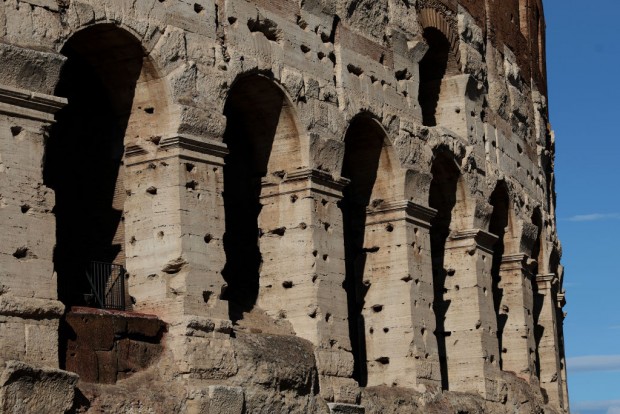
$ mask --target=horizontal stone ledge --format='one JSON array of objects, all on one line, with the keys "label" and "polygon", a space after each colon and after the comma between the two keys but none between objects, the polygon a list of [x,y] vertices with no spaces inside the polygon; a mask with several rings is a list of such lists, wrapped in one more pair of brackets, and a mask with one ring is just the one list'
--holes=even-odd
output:
[{"label": "horizontal stone ledge", "polygon": [[55,113],[67,104],[67,99],[50,95],[33,92],[23,89],[2,85],[0,85],[0,113],[30,119],[48,122],[53,122]]},{"label": "horizontal stone ledge", "polygon": [[[164,151],[176,149],[189,151],[221,159],[218,165],[224,165],[223,160],[229,152],[228,148],[225,144],[208,137],[197,136],[186,134],[172,134],[174,135],[165,136],[158,140],[156,149]],[[148,149],[151,144],[146,143],[142,144],[140,142],[127,146],[126,151],[126,157],[130,158],[141,157],[136,161],[128,165],[133,165],[151,161],[154,159],[160,159],[161,157],[157,155],[153,155]]]},{"label": "horizontal stone ledge", "polygon": [[399,201],[381,202],[375,207],[367,207],[366,211],[369,218],[369,224],[376,223],[380,223],[384,221],[390,221],[390,219],[384,220],[381,218],[391,214],[403,212],[405,213],[402,219],[407,219],[415,224],[428,229],[431,227],[431,221],[437,213],[437,210],[429,207],[418,204],[408,200]]},{"label": "horizontal stone ledge", "polygon": [[0,315],[19,317],[26,319],[33,319],[37,320],[44,319],[58,319],[64,314],[65,308],[64,304],[60,301],[47,299],[28,298],[6,295],[0,296]]}]

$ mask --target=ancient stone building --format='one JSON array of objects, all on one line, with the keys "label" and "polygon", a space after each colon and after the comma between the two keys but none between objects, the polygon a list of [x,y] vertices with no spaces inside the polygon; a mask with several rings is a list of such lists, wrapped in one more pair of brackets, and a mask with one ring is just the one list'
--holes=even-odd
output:
[{"label": "ancient stone building", "polygon": [[568,413],[562,329],[564,297],[560,247],[556,234],[554,183],[554,138],[548,122],[543,8],[540,0],[3,0],[0,7],[0,405],[5,413],[441,413]]}]

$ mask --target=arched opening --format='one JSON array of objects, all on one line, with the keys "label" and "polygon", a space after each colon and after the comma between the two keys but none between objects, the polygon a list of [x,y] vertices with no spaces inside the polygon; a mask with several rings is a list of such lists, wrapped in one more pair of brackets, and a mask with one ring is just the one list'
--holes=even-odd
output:
[{"label": "arched opening", "polygon": [[265,185],[278,183],[285,179],[287,173],[300,168],[302,163],[299,136],[295,121],[293,108],[283,92],[270,80],[261,76],[251,76],[238,81],[231,89],[224,110],[227,122],[224,140],[229,149],[224,168],[224,189],[225,224],[224,247],[227,261],[222,274],[228,286],[223,298],[228,300],[231,320],[236,321],[243,318],[243,313],[251,311],[257,303],[261,268],[263,261],[260,242],[263,230],[261,223],[261,191]]},{"label": "arched opening", "polygon": [[542,241],[542,236],[543,224],[542,215],[539,208],[536,208],[533,213],[531,218],[532,222],[537,228],[536,238],[533,245],[531,257],[534,261],[532,268],[532,276],[533,280],[532,284],[533,298],[533,319],[534,327],[535,349],[535,361],[536,377],[540,379],[541,368],[540,365],[540,354],[539,349],[544,328],[539,323],[539,319],[543,304],[543,300],[538,291],[538,285],[536,281],[538,275],[540,271],[543,258]]},{"label": "arched opening", "polygon": [[350,337],[354,359],[354,377],[362,387],[368,383],[367,340],[366,336],[367,326],[364,315],[366,306],[365,298],[373,282],[368,266],[369,254],[377,253],[374,249],[366,247],[367,231],[367,208],[376,208],[393,198],[396,192],[391,181],[393,167],[389,152],[389,143],[383,129],[371,117],[359,116],[351,122],[345,137],[345,154],[343,162],[342,176],[350,180],[349,185],[345,188],[342,203],[343,224],[345,251],[345,288],[347,292]]},{"label": "arched opening", "polygon": [[497,185],[490,197],[490,203],[493,209],[489,226],[489,232],[497,236],[498,238],[493,247],[493,255],[491,271],[493,301],[497,322],[497,335],[499,350],[499,365],[501,370],[503,356],[506,351],[503,342],[503,334],[508,318],[508,307],[503,303],[504,295],[501,277],[501,266],[505,250],[505,238],[509,224],[509,197],[507,188],[504,181],[500,181]]},{"label": "arched opening", "polygon": [[[124,308],[124,292],[117,292],[111,297],[111,283],[124,288],[125,240],[123,209],[126,195],[124,185],[124,147],[137,84],[143,70],[144,52],[139,42],[127,32],[112,25],[99,25],[84,30],[71,37],[61,51],[67,58],[56,89],[56,95],[68,98],[68,105],[60,111],[47,143],[44,170],[45,183],[55,191],[56,241],[54,263],[58,278],[58,298],[68,306],[80,305],[85,306]],[[99,272],[104,280],[93,280]]]},{"label": "arched opening", "polygon": [[[56,243],[53,259],[58,285],[58,298],[70,309],[62,320],[59,332],[59,362],[61,368],[78,372],[85,381],[100,382],[105,375],[89,367],[97,358],[91,343],[92,328],[88,328],[75,306],[81,306],[120,310],[132,310],[125,269],[127,265],[124,215],[128,178],[125,172],[125,147],[164,132],[160,126],[167,125],[168,107],[165,100],[164,81],[158,78],[139,41],[128,32],[112,24],[100,24],[77,32],[64,45],[61,52],[67,58],[54,93],[68,99],[68,105],[61,110],[47,140],[44,164],[44,183],[55,191]],[[100,313],[104,319],[100,324],[111,327],[114,318],[124,318],[119,314]],[[116,379],[117,364],[108,364],[105,369]],[[114,332],[114,341],[130,334]],[[78,320],[79,328],[71,324]]]},{"label": "arched opening", "polygon": [[424,126],[437,126],[438,107],[441,99],[442,89],[442,82],[445,77],[455,75],[459,73],[456,59],[452,51],[452,46],[448,38],[439,30],[433,27],[428,27],[424,29],[423,35],[429,47],[427,52],[419,64],[420,80],[419,93],[418,100],[421,107]]},{"label": "arched opening", "polygon": [[446,242],[450,234],[453,220],[453,212],[457,203],[457,192],[460,176],[460,172],[453,158],[444,152],[440,152],[434,161],[431,169],[432,177],[429,194],[429,206],[438,212],[431,222],[430,235],[434,293],[433,309],[436,317],[436,329],[435,334],[437,342],[441,374],[442,388],[447,391],[449,387],[448,358],[446,342],[451,333],[446,331],[446,317],[451,301],[447,295],[446,280],[448,273],[444,265]]}]

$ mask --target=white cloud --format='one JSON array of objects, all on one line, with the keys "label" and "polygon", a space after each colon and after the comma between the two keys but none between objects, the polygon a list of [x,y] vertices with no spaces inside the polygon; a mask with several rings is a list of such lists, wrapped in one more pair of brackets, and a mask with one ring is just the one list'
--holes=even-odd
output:
[{"label": "white cloud", "polygon": [[594,214],[576,215],[569,218],[568,217],[568,221],[575,222],[585,222],[600,221],[607,220],[620,219],[620,213],[609,213],[605,214],[597,213],[592,213]]},{"label": "white cloud", "polygon": [[586,356],[567,358],[567,367],[572,373],[598,371],[620,371],[620,355],[594,355],[590,356]]},{"label": "white cloud", "polygon": [[578,413],[587,414],[590,412],[597,412],[609,414],[620,414],[620,400],[609,400],[605,401],[584,401],[571,403],[571,410],[574,414]]}]

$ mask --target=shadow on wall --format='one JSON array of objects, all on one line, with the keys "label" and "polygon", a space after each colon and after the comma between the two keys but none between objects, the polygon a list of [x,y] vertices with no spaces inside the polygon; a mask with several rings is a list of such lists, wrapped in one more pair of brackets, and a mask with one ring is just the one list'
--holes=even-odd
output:
[{"label": "shadow on wall", "polygon": [[123,160],[125,135],[131,113],[136,85],[142,69],[144,53],[138,41],[125,31],[110,25],[101,25],[83,30],[72,37],[61,50],[67,58],[56,89],[56,95],[68,98],[68,105],[60,111],[47,143],[44,170],[44,183],[55,190],[56,198],[55,212],[57,244],[54,253],[54,263],[58,276],[58,297],[66,305],[92,305],[84,298],[90,289],[85,273],[86,264],[95,261],[125,265],[123,209],[125,197]]},{"label": "shadow on wall", "polygon": [[448,274],[444,264],[446,242],[450,234],[450,227],[452,220],[452,212],[457,203],[457,187],[460,176],[460,172],[453,158],[444,152],[440,152],[433,163],[431,171],[433,177],[430,188],[429,197],[429,206],[438,212],[431,222],[431,228],[430,232],[434,295],[433,308],[436,319],[436,329],[435,334],[437,342],[443,390],[449,390],[448,363],[449,354],[447,356],[446,337],[451,334],[445,330],[445,323],[450,301],[443,297],[446,293],[446,278]]},{"label": "shadow on wall", "polygon": [[290,104],[281,90],[269,79],[256,75],[238,81],[232,88],[226,103],[224,113],[227,118],[227,128],[223,139],[229,150],[224,169],[224,189],[225,224],[224,247],[227,261],[222,274],[228,286],[222,298],[229,301],[229,315],[232,321],[243,319],[243,313],[251,311],[257,303],[262,260],[260,241],[262,235],[261,222],[261,190],[264,183],[282,181],[287,172],[298,168],[301,164],[299,139]]},{"label": "shadow on wall", "polygon": [[361,386],[366,386],[368,378],[367,358],[365,332],[366,328],[363,313],[366,294],[371,285],[364,277],[367,260],[367,253],[364,249],[366,222],[366,210],[371,203],[378,172],[381,155],[384,143],[384,133],[376,123],[369,117],[359,116],[353,120],[347,131],[345,139],[345,154],[343,162],[342,176],[351,180],[350,184],[345,188],[341,206],[343,218],[345,249],[345,288],[347,292],[350,337],[354,359],[354,377]]}]

